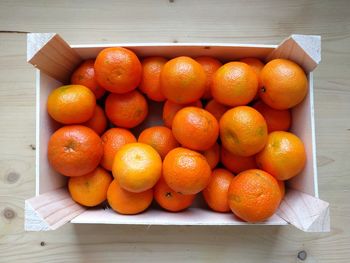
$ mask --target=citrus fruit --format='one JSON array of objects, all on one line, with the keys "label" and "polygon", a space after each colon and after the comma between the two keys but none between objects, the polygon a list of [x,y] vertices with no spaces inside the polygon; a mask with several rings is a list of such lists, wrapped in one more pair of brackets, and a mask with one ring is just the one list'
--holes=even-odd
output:
[{"label": "citrus fruit", "polygon": [[218,123],[216,119],[212,114],[205,110],[200,108],[194,107],[185,107],[177,112],[173,120],[172,129],[174,136],[180,144],[188,148],[195,150],[206,150],[213,146],[216,141],[218,137],[219,131],[219,127]]},{"label": "citrus fruit", "polygon": [[142,63],[143,70],[141,82],[139,86],[139,88],[149,99],[160,102],[160,101],[164,101],[166,99],[162,93],[160,87],[160,74],[162,69],[164,65],[167,61],[165,58],[161,57],[149,57],[144,59],[143,59],[141,63]]},{"label": "citrus fruit", "polygon": [[153,126],[142,131],[140,135],[139,134],[138,142],[147,144],[153,147],[159,154],[162,159],[164,159],[164,158],[169,151],[179,146],[179,144],[176,140],[172,133],[171,129],[168,128],[163,126]]},{"label": "citrus fruit", "polygon": [[264,87],[259,90],[259,96],[269,106],[276,109],[282,110],[294,107],[304,99],[307,93],[308,87],[308,81],[305,73],[299,65],[292,61],[285,59],[274,59],[267,63],[262,70],[261,75],[262,82]]},{"label": "citrus fruit", "polygon": [[219,122],[221,117],[221,116],[230,108],[214,100],[210,100],[205,107],[205,111],[206,110],[212,114]]},{"label": "citrus fruit", "polygon": [[253,108],[254,108],[262,114],[267,124],[268,130],[269,133],[275,131],[288,131],[290,127],[292,122],[292,118],[290,110],[286,109],[287,110],[277,110],[270,107],[261,101],[257,101],[253,106]]},{"label": "citrus fruit", "polygon": [[135,143],[136,139],[134,135],[128,130],[121,128],[112,128],[108,130],[101,136],[103,147],[103,156],[100,163],[104,168],[110,171],[112,170],[113,163],[116,152],[124,145],[130,143]]},{"label": "citrus fruit", "polygon": [[103,154],[103,148],[101,138],[91,129],[81,125],[73,125],[69,126],[65,126],[59,129],[52,134],[48,143],[48,160],[53,169],[66,176],[80,176],[92,172],[98,165]]},{"label": "citrus fruit", "polygon": [[289,132],[281,131],[276,131],[268,134],[268,139],[266,145],[263,150],[256,155],[256,160],[258,167],[269,173],[275,177],[279,180],[287,180],[295,176],[302,171],[305,165],[306,161],[306,154],[303,142],[295,135]]},{"label": "citrus fruit", "polygon": [[218,60],[214,58],[206,56],[200,56],[202,57],[197,57],[195,60],[199,63],[200,63],[204,70],[206,74],[206,88],[204,93],[202,97],[204,99],[210,99],[212,98],[211,91],[212,80],[213,76],[217,69],[221,67],[222,65],[222,63]]},{"label": "citrus fruit", "polygon": [[167,185],[177,193],[185,194],[195,194],[199,192],[205,188],[208,184],[210,180],[211,172],[210,166],[203,155],[199,153],[182,147],[179,147],[172,150],[168,153],[164,159],[163,164],[163,176]]},{"label": "citrus fruit", "polygon": [[128,93],[122,94],[115,94],[111,93],[107,98],[105,104],[105,108],[106,114],[108,118],[114,125],[125,128],[132,128],[140,124],[146,117],[148,113],[148,105],[146,100],[143,95],[139,92],[135,90]]},{"label": "citrus fruit", "polygon": [[171,128],[172,126],[173,120],[177,112],[181,109],[185,107],[191,106],[196,107],[202,108],[202,104],[200,100],[197,101],[193,103],[183,105],[172,102],[168,100],[164,103],[163,110],[163,114],[162,116],[164,124],[166,127]]},{"label": "citrus fruit", "polygon": [[161,158],[155,149],[148,145],[143,143],[130,143],[121,147],[117,152],[114,159],[112,170],[113,175],[118,181],[121,187],[131,192],[139,193],[152,188],[157,182],[161,175],[162,169],[162,162]]},{"label": "citrus fruit", "polygon": [[99,84],[105,89],[111,92],[120,94],[129,92],[135,89],[139,84],[141,80],[142,72],[142,67],[141,63],[135,53],[125,48],[119,47],[109,47],[111,48],[106,48],[99,52],[96,58],[94,66],[96,79]]},{"label": "citrus fruit", "polygon": [[264,63],[260,60],[256,58],[242,58],[244,59],[240,59],[240,61],[247,64],[251,67],[258,77],[258,88],[262,88],[263,86],[261,78],[261,72],[264,66]]},{"label": "citrus fruit", "polygon": [[94,94],[96,98],[97,99],[101,98],[105,93],[105,89],[102,88],[97,82],[95,78],[95,73],[94,66],[95,60],[91,59],[90,59],[83,61],[73,73],[71,77],[71,83],[73,84],[82,85],[90,89]]},{"label": "citrus fruit", "polygon": [[271,175],[261,170],[256,169],[252,169],[243,172],[234,177],[228,190],[228,200],[229,206],[233,213],[242,219],[248,222],[257,222],[266,220],[274,214],[278,207],[282,198],[280,189],[277,180]]},{"label": "citrus fruit", "polygon": [[255,156],[241,156],[234,154],[229,151],[224,148],[226,147],[221,147],[221,161],[222,163],[225,167],[227,169],[235,174],[237,174],[243,171],[251,169],[257,168],[257,166],[255,160]]},{"label": "citrus fruit", "polygon": [[215,143],[212,147],[202,152],[203,155],[206,159],[211,169],[213,169],[216,167],[220,160],[220,147],[218,143]]},{"label": "citrus fruit", "polygon": [[99,167],[98,166],[95,170],[90,173],[81,176],[75,177],[70,177],[68,183],[68,188],[71,196],[74,201],[80,204],[85,206],[92,207],[98,205],[106,200],[108,187],[112,181],[112,176],[105,170]]},{"label": "citrus fruit", "polygon": [[221,141],[224,147],[229,151],[236,155],[243,156],[250,156],[255,154],[262,150],[266,143],[267,139],[267,126],[265,120],[261,114],[257,111],[251,107],[245,106],[240,106],[229,110],[221,117],[220,122],[220,135]]},{"label": "citrus fruit", "polygon": [[107,119],[102,108],[100,106],[96,105],[93,115],[89,120],[81,124],[88,127],[92,129],[98,134],[102,134],[105,130],[107,126]]},{"label": "citrus fruit", "polygon": [[196,195],[186,195],[178,193],[173,190],[166,184],[166,183],[162,176],[157,183],[154,188],[154,198],[159,205],[164,209],[168,211],[175,212],[177,212],[185,209],[189,207],[193,203],[195,196]]},{"label": "citrus fruit", "polygon": [[138,193],[129,192],[121,187],[115,178],[110,185],[107,192],[107,199],[109,204],[113,210],[121,214],[130,215],[141,213],[149,207],[153,199],[153,190],[151,189]]},{"label": "citrus fruit", "polygon": [[189,57],[183,56],[169,60],[164,66],[161,72],[160,82],[161,84],[161,90],[164,96],[171,101],[180,104],[186,104],[197,101],[201,98],[205,91],[206,87],[206,74],[201,65],[193,59]]},{"label": "citrus fruit", "polygon": [[96,100],[94,95],[92,91],[86,87],[81,85],[66,85],[55,89],[51,92],[48,98],[47,103],[47,110],[49,114],[52,118],[58,122],[65,124],[76,124],[88,121],[93,115],[95,108],[96,104]]},{"label": "citrus fruit", "polygon": [[217,212],[229,212],[230,210],[227,197],[228,195],[228,190],[231,182],[234,177],[232,173],[225,169],[220,168],[212,171],[211,179],[207,187],[203,191],[203,196],[208,206],[213,210]]},{"label": "citrus fruit", "polygon": [[211,92],[214,99],[218,102],[225,105],[230,106],[236,106],[245,105],[252,101],[256,95],[258,88],[258,78],[256,74],[251,67],[246,64],[242,62],[229,62],[218,69],[214,75],[213,79]]},{"label": "citrus fruit", "polygon": [[284,181],[278,180],[277,181],[281,192],[282,200],[285,195],[285,185]]}]

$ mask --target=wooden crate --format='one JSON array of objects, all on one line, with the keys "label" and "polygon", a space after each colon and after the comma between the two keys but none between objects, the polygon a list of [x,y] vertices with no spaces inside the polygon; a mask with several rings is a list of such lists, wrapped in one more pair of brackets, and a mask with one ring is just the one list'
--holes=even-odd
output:
[{"label": "wooden crate", "polygon": [[330,226],[329,215],[329,204],[319,199],[318,194],[315,139],[313,85],[313,77],[312,72],[320,61],[320,36],[292,35],[279,45],[253,45],[209,43],[152,43],[130,44],[126,43],[95,45],[79,45],[69,46],[58,34],[44,33],[28,34],[27,60],[37,68],[36,88],[37,93],[36,138],[37,151],[36,160],[36,196],[25,201],[25,229],[29,231],[37,231],[54,230],[66,223],[113,224],[172,225],[245,225],[250,224],[238,220],[230,213],[216,213],[204,208],[201,202],[197,202],[189,209],[180,213],[169,213],[158,209],[152,208],[141,214],[132,216],[120,215],[108,209],[87,209],[75,203],[71,198],[66,189],[66,178],[55,172],[50,166],[47,159],[47,145],[50,135],[59,127],[48,115],[46,109],[46,101],[50,92],[68,81],[70,75],[77,65],[84,59],[96,57],[99,51],[106,47],[121,46],[131,49],[140,57],[158,55],[170,58],[182,55],[186,55],[194,57],[203,55],[216,57],[224,61],[236,60],[245,57],[256,57],[266,61],[276,58],[287,58],[296,62],[304,68],[308,75],[309,85],[309,92],[304,101],[292,110],[293,121],[292,132],[298,135],[305,144],[307,156],[307,163],[304,171],[288,182],[288,189],[285,197],[275,215],[258,225],[284,225],[291,224],[304,231],[314,231],[318,232],[329,231]]}]

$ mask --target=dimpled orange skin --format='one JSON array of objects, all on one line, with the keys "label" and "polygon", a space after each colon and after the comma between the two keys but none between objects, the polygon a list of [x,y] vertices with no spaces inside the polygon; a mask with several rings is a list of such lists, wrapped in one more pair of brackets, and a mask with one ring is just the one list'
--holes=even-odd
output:
[{"label": "dimpled orange skin", "polygon": [[212,80],[213,76],[217,69],[219,69],[222,65],[222,63],[218,60],[214,58],[205,56],[200,56],[202,57],[197,57],[195,60],[202,65],[207,77],[206,80],[206,88],[204,93],[202,97],[204,99],[210,99],[212,98],[211,91]]},{"label": "dimpled orange skin", "polygon": [[258,78],[258,88],[262,88],[263,86],[261,78],[261,72],[264,66],[264,63],[260,60],[256,58],[242,58],[244,59],[240,59],[240,61],[249,65],[254,71],[257,74]]},{"label": "dimpled orange skin", "polygon": [[206,88],[206,74],[201,65],[190,57],[182,56],[169,60],[164,66],[161,73],[161,90],[163,95],[169,100],[176,103],[181,104],[186,104],[194,102],[200,99],[204,93]]},{"label": "dimpled orange skin", "polygon": [[64,126],[53,133],[50,138],[48,144],[48,160],[53,169],[66,176],[80,176],[93,171],[98,165],[103,154],[103,148],[101,138],[91,129],[81,125],[72,125],[68,126]]},{"label": "dimpled orange skin", "polygon": [[68,183],[68,188],[71,196],[73,200],[80,204],[85,206],[92,207],[100,204],[106,200],[108,187],[112,181],[112,176],[105,170],[99,167],[97,167],[94,171],[88,174],[82,176],[74,177],[70,177]]},{"label": "dimpled orange skin", "polygon": [[166,183],[162,176],[157,183],[154,188],[154,198],[159,205],[164,209],[168,211],[174,212],[178,212],[183,210],[189,207],[193,202],[195,198],[195,195],[185,195],[178,193],[173,190],[166,184]]},{"label": "dimpled orange skin", "polygon": [[48,98],[47,103],[47,110],[50,116],[55,120],[63,124],[77,124],[88,121],[93,115],[95,109],[96,103],[96,99],[92,91],[86,87],[81,85],[66,85],[55,89],[51,92]]},{"label": "dimpled orange skin", "polygon": [[111,93],[107,98],[105,104],[105,108],[106,114],[108,118],[114,125],[125,128],[132,128],[140,124],[146,117],[148,113],[148,105],[146,100],[140,92],[136,91],[132,91],[124,94],[115,94]]},{"label": "dimpled orange skin", "polygon": [[153,198],[153,190],[151,189],[138,193],[129,192],[121,187],[115,178],[110,185],[107,192],[107,199],[109,204],[113,210],[120,214],[130,215],[137,214],[142,212],[148,208],[152,202]]},{"label": "dimpled orange skin", "polygon": [[274,59],[266,64],[261,72],[261,76],[264,88],[259,89],[259,96],[266,104],[275,109],[282,110],[294,107],[304,99],[307,93],[308,87],[308,81],[305,73],[299,65],[289,60],[283,59]]},{"label": "dimpled orange skin", "polygon": [[101,136],[101,137],[104,150],[103,156],[100,163],[104,168],[110,171],[112,170],[113,163],[116,152],[124,145],[128,143],[134,143],[137,141],[134,135],[128,130],[121,128],[112,128],[108,130]]},{"label": "dimpled orange skin", "polygon": [[271,175],[259,169],[251,169],[243,172],[234,177],[234,178],[231,182],[228,192],[228,201],[231,211],[240,218],[248,222],[260,222],[266,220],[274,214],[280,203],[282,198],[280,189],[277,180]]},{"label": "dimpled orange skin", "polygon": [[158,152],[162,159],[164,159],[167,153],[171,150],[181,145],[179,145],[179,144],[173,135],[172,131],[168,128],[163,126],[153,126],[142,131],[140,135],[139,134],[138,142],[139,142],[147,144],[151,146]]},{"label": "dimpled orange skin", "polygon": [[163,112],[162,116],[163,120],[165,126],[169,128],[173,128],[172,127],[173,120],[177,112],[181,109],[185,107],[192,106],[202,108],[202,102],[199,100],[195,102],[188,104],[183,104],[185,105],[175,103],[170,101],[171,100],[167,100],[164,104],[163,108]]},{"label": "dimpled orange skin", "polygon": [[82,123],[82,125],[86,126],[92,129],[98,134],[102,134],[105,130],[107,126],[107,119],[102,108],[100,106],[96,105],[94,113],[92,117],[86,122]]},{"label": "dimpled orange skin", "polygon": [[160,86],[160,74],[163,67],[167,61],[165,58],[161,57],[149,57],[144,59],[143,59],[141,63],[142,63],[143,70],[141,82],[139,86],[139,88],[142,92],[146,94],[146,96],[152,100],[159,102],[163,101],[167,98],[162,94]]},{"label": "dimpled orange skin", "polygon": [[279,180],[287,180],[295,176],[300,173],[303,169],[305,165],[306,161],[306,154],[304,145],[302,141],[295,135],[289,132],[280,131],[276,131],[269,134],[267,143],[263,150],[256,155],[256,161],[259,168],[269,173]]},{"label": "dimpled orange skin", "polygon": [[179,193],[184,194],[196,194],[205,188],[208,184],[210,180],[211,176],[211,171],[210,167],[208,163],[203,155],[199,153],[182,147],[178,147],[170,151],[165,158],[163,162],[163,176],[165,181],[170,188]]},{"label": "dimpled orange skin", "polygon": [[141,63],[135,53],[130,50],[120,47],[113,47],[109,48],[105,48],[97,55],[94,66],[96,79],[100,86],[111,92],[121,94],[129,92],[135,89],[139,84],[141,80],[142,72],[142,67]]},{"label": "dimpled orange skin", "polygon": [[263,116],[264,117],[267,124],[268,130],[269,133],[275,131],[288,131],[291,125],[292,121],[292,117],[291,113],[289,109],[285,110],[277,110],[270,107],[261,101],[257,101],[252,107],[259,111]]},{"label": "dimpled orange skin", "polygon": [[229,110],[221,117],[220,122],[220,136],[222,144],[225,148],[234,154],[241,156],[250,156],[255,154],[262,150],[265,145],[267,141],[267,126],[265,120],[261,114],[257,111],[251,107],[247,106],[240,106]]},{"label": "dimpled orange skin", "polygon": [[282,200],[284,198],[285,194],[285,185],[284,181],[278,180],[277,181],[281,192]]},{"label": "dimpled orange skin", "polygon": [[258,78],[256,74],[251,67],[246,64],[242,62],[229,62],[218,69],[213,77],[212,88],[211,90],[213,98],[218,102],[225,105],[233,107],[236,106],[245,105],[252,101],[255,97],[258,90]]},{"label": "dimpled orange skin", "polygon": [[202,152],[203,156],[207,159],[208,164],[209,164],[211,169],[214,169],[218,164],[220,160],[220,147],[218,143],[215,143],[212,147],[207,150],[206,150]]},{"label": "dimpled orange skin", "polygon": [[237,174],[246,170],[258,168],[257,167],[255,159],[255,156],[247,156],[247,157],[236,155],[227,150],[223,147],[221,147],[221,163],[230,171],[236,174]]},{"label": "dimpled orange skin", "polygon": [[174,118],[172,127],[172,131],[177,141],[182,145],[190,149],[203,151],[208,149],[213,146],[217,139],[219,134],[219,127],[218,123],[216,119],[212,114],[205,110],[200,108],[194,107],[186,107],[177,112]]},{"label": "dimpled orange skin", "polygon": [[94,94],[96,98],[97,99],[101,98],[105,93],[105,89],[102,88],[97,82],[95,78],[95,73],[94,66],[95,60],[91,59],[88,59],[81,63],[78,67],[73,73],[71,77],[71,83],[85,86],[91,90]]},{"label": "dimpled orange skin", "polygon": [[128,191],[137,193],[145,191],[152,188],[157,182],[161,176],[162,172],[162,161],[160,156],[155,149],[148,145],[143,143],[130,143],[121,147],[117,152],[114,159],[112,170],[113,175],[118,181],[121,187]]},{"label": "dimpled orange skin", "polygon": [[230,107],[228,107],[214,100],[210,100],[206,106],[205,105],[205,110],[206,110],[212,114],[219,122],[221,117],[228,109],[229,111]]},{"label": "dimpled orange skin", "polygon": [[212,171],[211,179],[208,185],[203,191],[203,196],[208,206],[213,210],[217,212],[229,212],[230,210],[227,197],[230,184],[234,176],[232,173],[225,169],[220,168]]}]

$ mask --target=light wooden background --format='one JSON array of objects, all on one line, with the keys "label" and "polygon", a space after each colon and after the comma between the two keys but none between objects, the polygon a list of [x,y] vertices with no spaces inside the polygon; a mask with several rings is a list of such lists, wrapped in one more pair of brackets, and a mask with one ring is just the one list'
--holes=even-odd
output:
[{"label": "light wooden background", "polygon": [[[125,1],[32,1],[0,0],[0,262],[133,262],[140,261],[163,262],[317,262],[349,262],[350,252],[350,88],[350,1],[257,1],[187,1],[183,0]],[[331,203],[331,232],[322,234],[303,233],[291,227],[191,227],[68,225],[54,232],[29,233],[23,232],[23,214],[24,200],[35,194],[35,82],[34,69],[26,63],[26,32],[58,32],[71,44],[118,42],[225,42],[276,44],[291,33],[314,34],[322,35],[322,62],[315,72],[316,123],[320,198]],[[297,259],[298,251],[306,250],[307,258],[303,261]]]}]

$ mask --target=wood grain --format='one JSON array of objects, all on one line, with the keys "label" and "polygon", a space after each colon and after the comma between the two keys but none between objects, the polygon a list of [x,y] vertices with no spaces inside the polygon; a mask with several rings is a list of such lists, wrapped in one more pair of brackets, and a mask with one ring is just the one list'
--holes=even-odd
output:
[{"label": "wood grain", "polygon": [[[348,262],[350,255],[350,179],[350,87],[350,10],[348,1],[221,1],[160,1],[106,1],[102,3],[95,1],[51,1],[2,1],[0,3],[0,31],[15,31],[15,33],[0,33],[0,225],[0,262],[110,262],[119,261],[130,262],[141,261],[168,262],[172,261],[197,262],[298,262],[297,255],[302,249],[308,253],[305,262]],[[24,200],[34,195],[35,157],[35,74],[33,69],[26,61],[26,36],[19,31],[36,32],[57,32],[70,43],[77,44],[123,42],[233,42],[244,43],[277,44],[284,38],[293,33],[322,35],[322,61],[314,73],[317,152],[320,157],[319,170],[319,186],[320,198],[330,203],[331,223],[331,232],[322,234],[304,233],[292,227],[167,227],[68,225],[54,232],[36,233],[24,232],[23,225]]]}]

